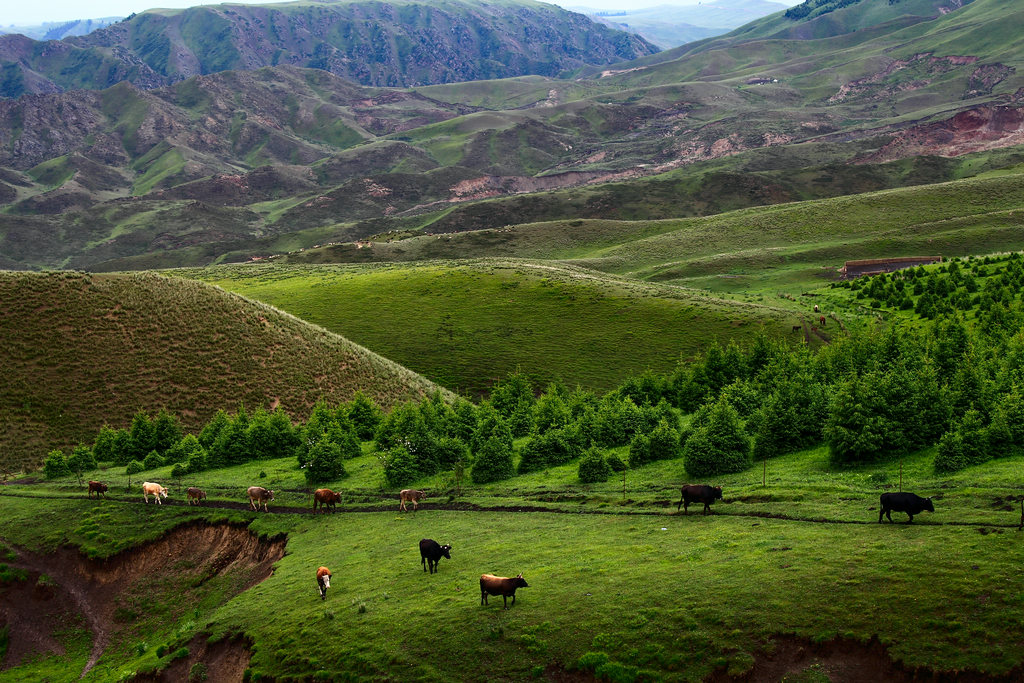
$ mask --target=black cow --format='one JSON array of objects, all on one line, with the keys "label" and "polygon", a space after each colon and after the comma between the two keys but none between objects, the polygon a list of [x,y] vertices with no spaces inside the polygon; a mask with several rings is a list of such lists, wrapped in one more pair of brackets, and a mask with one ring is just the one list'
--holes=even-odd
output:
[{"label": "black cow", "polygon": [[879,522],[882,522],[883,515],[892,523],[891,511],[906,512],[909,516],[908,523],[913,522],[913,516],[925,510],[935,512],[931,498],[923,498],[913,493],[907,492],[892,492],[880,494],[880,505]]},{"label": "black cow", "polygon": [[688,514],[688,507],[691,502],[700,502],[704,504],[703,514],[708,514],[710,510],[710,504],[717,499],[722,499],[722,488],[705,485],[686,485],[681,488],[682,496],[680,501],[677,505],[677,513],[681,505],[684,510],[684,514]]},{"label": "black cow", "polygon": [[488,595],[501,595],[503,598],[504,608],[508,610],[508,603],[507,598],[510,594],[513,599],[512,604],[515,604],[517,587],[529,587],[521,572],[518,576],[512,578],[504,577],[499,577],[488,574],[482,575],[480,579],[481,597],[481,604],[484,605],[488,604]]},{"label": "black cow", "polygon": [[441,545],[431,539],[422,539],[419,543],[422,563],[425,573],[429,563],[430,573],[433,574],[438,569],[439,561],[442,557],[451,559],[450,552],[452,545]]}]

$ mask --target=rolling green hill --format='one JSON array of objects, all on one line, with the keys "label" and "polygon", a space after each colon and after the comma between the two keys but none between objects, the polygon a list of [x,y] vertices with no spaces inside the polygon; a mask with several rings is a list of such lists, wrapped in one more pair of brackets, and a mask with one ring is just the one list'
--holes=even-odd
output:
[{"label": "rolling green hill", "polygon": [[530,377],[538,389],[557,379],[569,385],[604,391],[648,369],[668,373],[682,359],[692,357],[718,339],[732,338],[748,343],[761,331],[772,337],[790,336],[798,316],[767,301],[727,301],[694,290],[633,282],[555,263],[498,260],[473,262],[437,262],[383,267],[295,266],[224,267],[179,271],[183,275],[199,278],[268,303],[367,346],[446,387],[473,395],[486,394],[492,383],[517,370]]},{"label": "rolling green hill", "polygon": [[4,390],[0,399],[0,444],[7,467],[38,464],[49,450],[91,440],[104,423],[124,428],[139,409],[153,415],[163,407],[175,413],[191,428],[205,423],[219,409],[234,410],[243,403],[248,409],[281,407],[296,419],[306,417],[313,404],[322,397],[335,402],[348,399],[358,389],[387,406],[437,389],[431,382],[347,340],[267,306],[200,283],[151,275],[85,275],[71,272],[44,274],[0,273],[0,324],[2,328]]}]

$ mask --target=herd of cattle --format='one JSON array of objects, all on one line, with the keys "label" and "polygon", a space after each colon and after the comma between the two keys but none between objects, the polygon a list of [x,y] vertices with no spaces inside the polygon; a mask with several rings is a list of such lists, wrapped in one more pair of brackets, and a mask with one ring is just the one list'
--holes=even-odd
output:
[{"label": "herd of cattle", "polygon": [[[908,523],[912,522],[914,515],[926,510],[934,512],[933,500],[907,492],[882,493],[880,499],[879,524],[885,516],[892,523],[891,512],[896,511],[908,514]],[[501,577],[486,573],[480,576],[481,605],[488,605],[488,595],[503,596],[504,608],[508,610],[508,596],[512,597],[513,607],[517,588],[529,586],[521,573],[515,577]],[[681,498],[676,508],[687,514],[690,503],[703,503],[703,514],[709,514],[712,503],[723,498],[721,486],[686,485],[681,488]],[[431,539],[421,539],[419,546],[423,570],[432,574],[437,572],[441,557],[451,559],[451,544],[442,545]],[[333,511],[342,494],[322,487],[313,493],[313,513]],[[258,486],[252,486],[247,489],[250,506],[256,512],[262,507],[268,513],[267,503],[274,500],[274,491]],[[400,511],[407,511],[406,503],[412,503],[414,512],[427,494],[422,490],[407,489],[400,491]],[[145,481],[142,486],[145,503],[152,494],[156,503],[167,497],[167,489],[159,484]],[[319,566],[316,572],[317,586],[322,600],[326,600],[326,593],[330,585],[331,571],[325,566]],[[88,481],[88,497],[106,497],[107,484],[96,481]],[[207,497],[204,491],[195,487],[189,487],[186,492],[189,505],[198,505]]]}]

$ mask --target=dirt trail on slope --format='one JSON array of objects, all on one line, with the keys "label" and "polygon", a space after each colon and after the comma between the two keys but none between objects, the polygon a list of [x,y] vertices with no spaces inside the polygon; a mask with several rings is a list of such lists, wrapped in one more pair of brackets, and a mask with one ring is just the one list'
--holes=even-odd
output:
[{"label": "dirt trail on slope", "polygon": [[[81,673],[85,674],[94,666],[115,633],[131,626],[117,613],[123,597],[139,589],[149,591],[164,579],[179,577],[184,570],[192,575],[191,586],[197,589],[212,577],[230,574],[238,579],[226,600],[271,576],[273,564],[284,556],[286,538],[261,539],[242,525],[197,522],[177,527],[160,538],[102,560],[90,560],[74,548],[62,548],[48,555],[16,550],[18,557],[10,564],[28,573],[28,580],[6,589],[0,602],[0,625],[18,625],[10,630],[10,647],[3,668],[15,666],[28,654],[34,652],[62,653],[63,649],[53,638],[53,625],[70,618],[82,621],[93,632],[93,644],[90,658]],[[154,599],[176,600],[181,611],[189,602],[176,595],[154,595]]]}]

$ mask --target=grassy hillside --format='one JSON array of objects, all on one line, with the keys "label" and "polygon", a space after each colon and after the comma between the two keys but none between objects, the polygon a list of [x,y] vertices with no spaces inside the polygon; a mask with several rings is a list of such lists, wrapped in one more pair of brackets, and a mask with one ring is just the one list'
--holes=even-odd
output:
[{"label": "grassy hillside", "polygon": [[86,275],[75,273],[29,274],[0,273],[0,324],[2,328],[4,390],[0,396],[0,449],[5,467],[15,471],[23,464],[37,465],[50,449],[91,440],[103,423],[125,428],[139,409],[154,415],[162,406],[179,415],[191,429],[206,422],[219,409],[235,410],[241,403],[250,409],[279,405],[293,416],[305,418],[316,400],[345,401],[359,388],[385,406],[417,396],[436,388],[427,380],[345,339],[269,307],[200,283],[151,275]]},{"label": "grassy hillside", "polygon": [[797,316],[765,302],[724,301],[693,290],[636,283],[554,264],[519,261],[483,261],[466,263],[444,262],[388,267],[287,266],[225,267],[180,272],[269,303],[366,346],[449,388],[474,395],[485,392],[493,382],[518,369],[541,387],[553,380],[605,391],[648,368],[667,373],[681,359],[691,357],[717,339],[751,340],[761,330],[772,336],[790,335]]},{"label": "grassy hillside", "polygon": [[[619,483],[579,486],[572,465],[498,485],[469,488],[454,503],[484,510],[446,509],[447,496],[430,497],[417,513],[399,513],[393,491],[384,495],[367,480],[342,484],[347,506],[376,497],[361,513],[313,516],[285,513],[308,509],[308,493],[290,491],[265,514],[232,509],[186,508],[176,487],[161,508],[112,488],[110,501],[87,501],[73,483],[1,487],[0,524],[7,564],[27,567],[24,550],[50,554],[68,540],[94,557],[161,536],[177,523],[192,522],[182,533],[229,521],[270,539],[287,534],[287,551],[266,580],[234,598],[210,599],[203,586],[181,586],[194,611],[166,610],[160,620],[142,612],[122,611],[106,650],[85,680],[112,680],[127,672],[166,668],[178,657],[199,658],[207,635],[243,634],[249,641],[233,650],[253,680],[302,678],[511,680],[554,679],[591,672],[618,680],[694,681],[727,674],[802,680],[845,680],[869,670],[881,680],[910,680],[915,668],[917,676],[1019,676],[1020,593],[1014,581],[1019,563],[1017,456],[942,478],[931,471],[931,452],[918,453],[902,462],[902,486],[933,497],[936,511],[918,516],[912,524],[877,524],[879,492],[896,489],[901,473],[897,463],[830,472],[822,449],[772,459],[764,487],[761,468],[720,479],[725,495],[710,517],[677,514],[678,485],[684,481],[678,460],[631,470],[625,499]],[[37,678],[58,666],[76,676],[89,656],[88,626],[59,634],[68,650],[0,673],[0,681]],[[530,587],[519,589],[514,608],[502,611],[500,597],[481,606],[477,579],[483,572],[524,576]],[[438,574],[423,573],[416,543],[425,536],[453,545],[452,558],[442,560]],[[221,473],[228,490],[208,503],[241,506],[240,493],[254,474],[238,469]],[[324,563],[335,573],[325,602],[314,590],[314,569]],[[234,568],[204,569],[219,586]],[[672,599],[652,599],[652,587],[671,585]],[[190,566],[178,565],[179,580],[195,576]],[[275,478],[277,460],[263,466]]]}]

